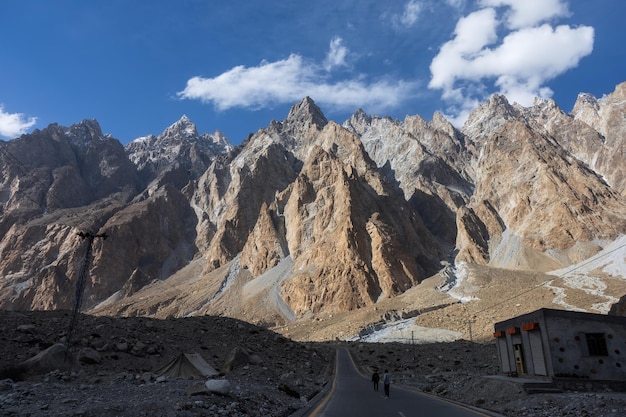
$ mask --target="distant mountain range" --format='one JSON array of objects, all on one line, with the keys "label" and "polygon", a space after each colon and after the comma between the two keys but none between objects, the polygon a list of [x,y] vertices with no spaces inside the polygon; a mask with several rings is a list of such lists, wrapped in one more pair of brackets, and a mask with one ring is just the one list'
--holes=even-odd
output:
[{"label": "distant mountain range", "polygon": [[[294,105],[283,121],[273,121],[236,147],[220,132],[200,134],[185,115],[159,135],[139,138],[125,146],[102,131],[96,120],[86,120],[66,128],[55,124],[0,144],[0,309],[71,309],[76,283],[87,260],[88,275],[81,307],[98,314],[164,316],[223,314],[272,325],[310,319],[318,315],[351,312],[398,296],[438,273],[455,283],[455,272],[468,265],[542,273],[574,266],[592,257],[626,234],[626,82],[601,99],[581,93],[571,113],[566,115],[554,101],[537,99],[532,107],[521,107],[496,94],[474,111],[460,131],[438,113],[429,122],[418,116],[407,116],[404,121],[368,115],[360,109],[342,124],[327,120],[320,108],[308,97]],[[84,239],[85,233],[107,234],[107,238]],[[91,241],[93,258],[84,259]]]}]

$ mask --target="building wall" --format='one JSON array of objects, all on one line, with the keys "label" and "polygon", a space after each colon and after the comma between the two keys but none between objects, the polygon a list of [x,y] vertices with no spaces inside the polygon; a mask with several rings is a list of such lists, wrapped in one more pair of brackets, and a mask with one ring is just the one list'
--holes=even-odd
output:
[{"label": "building wall", "polygon": [[[563,377],[578,377],[601,380],[626,380],[626,317],[620,317],[556,310],[543,309],[498,323],[494,326],[496,333],[501,372],[509,374],[520,370],[520,364],[515,361],[515,345],[521,345],[523,356],[524,374],[538,376]],[[591,346],[588,341],[591,335]]]},{"label": "building wall", "polygon": [[[552,358],[554,376],[581,376],[593,379],[626,379],[626,326],[615,323],[592,320],[572,320],[560,317],[552,317],[545,320],[548,329],[550,352]],[[603,339],[606,346],[606,355],[593,354],[589,352],[587,338],[589,334],[603,335]]]}]

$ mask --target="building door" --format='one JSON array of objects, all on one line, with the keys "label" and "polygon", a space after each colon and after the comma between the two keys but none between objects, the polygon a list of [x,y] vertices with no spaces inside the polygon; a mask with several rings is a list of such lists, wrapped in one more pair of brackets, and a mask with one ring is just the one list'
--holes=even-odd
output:
[{"label": "building door", "polygon": [[530,373],[532,374],[534,368],[534,375],[547,376],[547,372],[542,343],[541,334],[538,330],[533,330],[528,333],[530,345],[530,351],[532,358],[532,362],[533,368]]},{"label": "building door", "polygon": [[513,345],[514,351],[514,355],[515,361],[516,371],[518,375],[522,375],[526,374],[525,369],[523,355],[522,345],[520,344],[515,344]]},{"label": "building door", "polygon": [[510,355],[508,351],[509,350],[506,338],[502,337],[498,337],[497,340],[498,354],[500,361],[501,371],[508,374],[513,371],[513,369],[510,360]]}]

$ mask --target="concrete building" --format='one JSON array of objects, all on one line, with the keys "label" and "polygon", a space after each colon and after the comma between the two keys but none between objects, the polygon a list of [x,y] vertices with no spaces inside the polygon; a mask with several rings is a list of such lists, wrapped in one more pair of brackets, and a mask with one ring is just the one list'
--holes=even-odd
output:
[{"label": "concrete building", "polygon": [[626,381],[626,317],[586,313],[549,309],[542,309],[497,323],[494,327],[501,372],[512,376],[533,376],[551,379],[560,377],[567,378],[583,378],[589,380],[618,381]]}]

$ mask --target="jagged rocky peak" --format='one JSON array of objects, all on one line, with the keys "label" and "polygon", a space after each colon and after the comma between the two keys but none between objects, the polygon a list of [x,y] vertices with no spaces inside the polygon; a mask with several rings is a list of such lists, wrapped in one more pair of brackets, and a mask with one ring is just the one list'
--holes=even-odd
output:
[{"label": "jagged rocky peak", "polygon": [[282,122],[272,121],[268,127],[261,130],[251,138],[251,142],[250,146],[246,146],[251,152],[244,151],[245,154],[253,153],[273,143],[281,143],[286,149],[295,154],[297,158],[304,159],[320,133],[329,123],[321,110],[310,97],[306,97],[298,103],[292,106],[287,116]]},{"label": "jagged rocky peak", "polygon": [[151,135],[140,137],[134,140],[127,145],[127,149],[132,150],[138,147],[144,147],[147,145],[155,145],[164,146],[178,144],[188,142],[206,142],[215,146],[214,151],[225,152],[231,150],[233,146],[222,132],[218,130],[211,134],[206,133],[198,134],[196,125],[184,114],[180,119],[165,129],[162,133],[157,136]]},{"label": "jagged rocky peak", "polygon": [[626,102],[626,81],[616,86],[613,92],[598,99],[591,94],[587,93],[583,93],[579,94],[571,114],[574,119],[582,121],[592,127],[605,137],[610,136],[618,138],[623,137],[622,133],[626,128],[626,123],[623,114],[624,103]]},{"label": "jagged rocky peak", "polygon": [[597,110],[599,109],[599,104],[597,98],[593,95],[589,93],[579,93],[575,104],[573,109],[573,113],[577,113],[577,109],[579,109],[587,107],[591,107]]},{"label": "jagged rocky peak", "polygon": [[536,97],[534,100],[533,105],[529,107],[525,107],[515,104],[515,107],[521,115],[523,115],[526,119],[526,123],[534,123],[539,127],[549,130],[551,126],[549,125],[563,123],[567,117],[565,113],[557,104],[553,99],[542,98]]},{"label": "jagged rocky peak", "polygon": [[[128,159],[121,144],[109,135],[103,135],[97,120],[85,120],[69,127],[52,124],[42,130],[36,130],[10,142],[11,153],[20,156],[18,165],[13,159],[0,158],[0,194],[8,204],[0,209],[0,224],[3,220],[2,213],[12,211],[26,213],[36,212],[51,213],[57,209],[83,206],[114,193],[122,193],[117,196],[123,199],[134,192],[137,178],[135,168]],[[10,184],[20,184],[19,188]],[[22,209],[26,202],[26,212]],[[0,226],[0,235],[4,234]]]},{"label": "jagged rocky peak", "polygon": [[504,95],[494,94],[485,102],[471,112],[467,120],[460,131],[467,136],[477,139],[486,136],[491,132],[498,130],[507,120],[515,119],[519,117],[519,108],[510,104]]},{"label": "jagged rocky peak", "polygon": [[173,124],[168,127],[158,138],[164,139],[168,139],[168,138],[180,140],[180,139],[193,140],[198,140],[198,134],[196,126],[185,114],[180,119]]},{"label": "jagged rocky peak", "polygon": [[61,140],[63,138],[73,145],[82,146],[88,146],[90,142],[104,140],[113,138],[108,134],[103,134],[100,126],[97,120],[93,119],[85,119],[85,120],[67,127],[54,123],[50,124],[42,131],[37,130],[33,131],[33,136],[43,135],[57,141]]},{"label": "jagged rocky peak", "polygon": [[535,97],[533,104],[530,108],[536,110],[534,111],[539,111],[540,114],[557,113],[564,113],[554,100],[550,98],[543,98]]},{"label": "jagged rocky peak", "polygon": [[284,121],[286,125],[295,125],[304,126],[308,128],[314,125],[319,129],[321,129],[329,122],[321,110],[310,97],[307,96],[291,108],[286,119]]},{"label": "jagged rocky peak", "polygon": [[596,97],[588,93],[580,93],[578,96],[571,113],[572,117],[585,123],[592,127],[596,125],[599,118],[600,105]]},{"label": "jagged rocky peak", "polygon": [[232,150],[233,146],[223,132],[217,130],[213,133],[206,133],[198,134],[196,125],[184,114],[180,119],[170,126],[162,133],[159,135],[158,139],[162,142],[174,141],[175,142],[185,141],[196,142],[207,142],[214,145],[214,150],[217,152],[226,152]]},{"label": "jagged rocky peak", "polygon": [[126,152],[130,160],[136,165],[144,180],[150,182],[164,172],[170,171],[175,168],[182,169],[186,174],[179,172],[178,181],[174,181],[179,187],[187,183],[189,173],[193,178],[201,175],[215,157],[228,152],[234,148],[223,133],[218,131],[212,134],[203,133],[199,135],[196,126],[185,114],[180,119],[168,127],[158,136],[150,135],[138,138],[126,145]]},{"label": "jagged rocky peak", "polygon": [[364,134],[371,125],[372,119],[362,108],[359,108],[351,117],[344,122],[342,126],[347,129],[355,133],[360,136]]},{"label": "jagged rocky peak", "polygon": [[434,112],[432,120],[429,125],[435,130],[441,131],[445,133],[449,136],[452,137],[456,136],[456,130],[452,124],[447,120],[443,114],[439,112]]},{"label": "jagged rocky peak", "polygon": [[404,120],[404,126],[406,131],[414,135],[418,132],[420,132],[428,128],[429,124],[426,120],[419,115],[407,115]]},{"label": "jagged rocky peak", "polygon": [[69,137],[68,138],[88,139],[95,140],[93,139],[99,140],[105,137],[102,132],[100,125],[96,119],[86,119],[78,123],[71,125],[65,134]]}]

